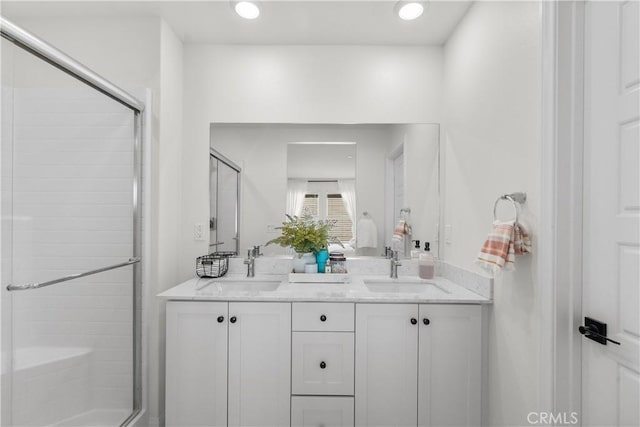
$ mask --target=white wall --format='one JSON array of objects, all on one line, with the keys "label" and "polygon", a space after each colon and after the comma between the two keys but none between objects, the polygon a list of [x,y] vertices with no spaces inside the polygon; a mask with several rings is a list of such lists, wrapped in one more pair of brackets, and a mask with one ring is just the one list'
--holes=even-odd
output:
[{"label": "white wall", "polygon": [[152,258],[154,276],[150,280],[152,291],[149,301],[149,410],[150,424],[162,423],[164,415],[165,303],[154,296],[179,282],[178,277],[180,218],[182,208],[180,204],[181,184],[182,129],[183,93],[183,46],[181,41],[167,24],[162,20],[160,31],[160,75],[159,144],[153,164],[158,166],[153,175],[153,183],[154,193],[152,199],[156,201],[153,207],[155,214],[153,234],[157,235],[157,240],[152,244],[157,253]]},{"label": "white wall", "polygon": [[289,179],[355,179],[356,169],[356,144],[307,144],[309,143],[302,144],[290,143],[287,148],[287,175]]},{"label": "white wall", "polygon": [[[497,277],[494,290],[494,300],[489,321],[489,357],[488,412],[485,420],[488,425],[526,425],[528,412],[538,410],[538,375],[536,361],[539,331],[536,325],[536,236],[538,228],[540,181],[539,171],[540,131],[540,25],[539,2],[476,2],[471,8],[445,47],[445,99],[443,137],[445,150],[444,184],[445,222],[453,227],[451,244],[444,244],[444,259],[454,264],[471,268],[491,225],[493,204],[500,194],[525,191],[529,197],[523,208],[523,219],[533,236],[534,255],[518,258],[515,272],[505,272]],[[508,210],[500,213],[503,218],[510,216]]]},{"label": "white wall", "polygon": [[[159,18],[89,18],[85,17],[69,18],[61,17],[40,19],[7,16],[16,24],[29,31],[56,47],[120,87],[131,91],[142,88],[157,89],[159,74]],[[31,82],[35,79],[30,77]]]},{"label": "white wall", "polygon": [[[193,237],[194,223],[208,223],[208,200],[201,195],[207,193],[208,179],[209,122],[250,123],[439,123],[441,118],[442,80],[442,48],[382,46],[237,46],[185,45],[183,169],[182,216],[180,279],[186,279],[193,275],[193,259],[207,251],[206,242],[194,242]],[[274,168],[268,179],[275,179],[275,175],[283,173]],[[270,152],[265,159],[277,158],[276,154]]]}]

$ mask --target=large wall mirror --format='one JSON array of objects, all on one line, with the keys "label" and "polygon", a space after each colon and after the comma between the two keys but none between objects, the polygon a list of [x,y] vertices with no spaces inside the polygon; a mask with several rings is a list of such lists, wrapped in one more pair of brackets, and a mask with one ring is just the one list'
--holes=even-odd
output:
[{"label": "large wall mirror", "polygon": [[[267,242],[276,236],[286,213],[297,215],[306,213],[336,220],[335,234],[343,244],[347,256],[382,256],[385,246],[393,246],[392,236],[403,209],[411,209],[407,219],[412,227],[411,240],[430,242],[432,252],[438,254],[440,206],[439,189],[439,124],[247,124],[213,123],[210,128],[210,148],[241,169],[240,189],[238,193],[239,221],[236,233],[241,254],[249,247]],[[285,255],[291,252],[285,248],[271,245],[264,248],[265,255]],[[398,246],[402,254],[409,243]]]}]

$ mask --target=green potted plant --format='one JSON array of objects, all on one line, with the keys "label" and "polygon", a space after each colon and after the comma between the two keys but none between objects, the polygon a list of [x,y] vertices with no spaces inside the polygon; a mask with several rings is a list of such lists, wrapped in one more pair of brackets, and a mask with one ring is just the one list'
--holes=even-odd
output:
[{"label": "green potted plant", "polygon": [[282,230],[280,236],[267,242],[266,245],[273,244],[278,244],[283,247],[290,247],[297,253],[294,257],[294,272],[299,273],[304,272],[304,266],[308,263],[316,263],[316,254],[321,251],[326,250],[330,241],[340,243],[337,239],[330,237],[328,232],[335,226],[335,220],[319,220],[310,215],[294,216],[290,215],[286,215],[287,219],[278,229]]}]

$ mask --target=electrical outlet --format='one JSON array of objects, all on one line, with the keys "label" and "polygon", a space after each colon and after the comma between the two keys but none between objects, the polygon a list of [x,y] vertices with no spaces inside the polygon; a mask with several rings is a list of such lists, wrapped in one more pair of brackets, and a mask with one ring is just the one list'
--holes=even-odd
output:
[{"label": "electrical outlet", "polygon": [[194,226],[194,240],[198,241],[202,241],[205,240],[205,233],[204,235],[205,225],[202,223],[196,223]]}]

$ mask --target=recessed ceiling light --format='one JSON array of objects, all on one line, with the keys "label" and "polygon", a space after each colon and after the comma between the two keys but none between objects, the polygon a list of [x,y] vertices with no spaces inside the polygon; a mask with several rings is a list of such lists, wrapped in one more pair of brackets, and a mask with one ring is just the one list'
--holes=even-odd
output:
[{"label": "recessed ceiling light", "polygon": [[396,3],[395,8],[396,12],[401,19],[406,20],[412,20],[417,18],[422,15],[424,10],[424,6],[422,2],[414,1],[400,1]]},{"label": "recessed ceiling light", "polygon": [[257,18],[260,14],[260,8],[256,2],[248,1],[239,1],[233,3],[234,9],[238,15],[243,18],[252,20]]}]

